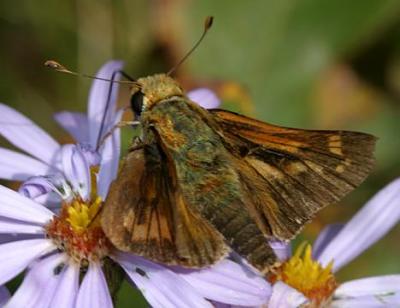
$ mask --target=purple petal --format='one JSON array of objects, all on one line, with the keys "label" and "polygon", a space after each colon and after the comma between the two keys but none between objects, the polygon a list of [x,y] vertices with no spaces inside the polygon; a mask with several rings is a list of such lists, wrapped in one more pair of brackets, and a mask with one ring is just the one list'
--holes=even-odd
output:
[{"label": "purple petal", "polygon": [[64,173],[67,179],[72,186],[74,191],[78,193],[84,200],[88,199],[90,195],[91,185],[91,181],[89,165],[85,158],[84,154],[80,150],[78,146],[69,144],[62,147],[62,160]]},{"label": "purple petal", "polygon": [[163,294],[166,292],[163,290],[159,290],[154,282],[147,278],[142,276],[134,271],[129,271],[125,269],[128,275],[143,294],[149,304],[153,307],[164,307],[169,308],[180,307],[184,307],[181,302],[178,302],[173,299],[168,298],[168,294]]},{"label": "purple petal", "polygon": [[48,177],[38,176],[34,177],[32,177],[23,183],[19,189],[19,193],[27,197],[32,199],[42,195],[47,194],[52,191],[56,191],[56,187],[51,181]]},{"label": "purple petal", "polygon": [[34,264],[26,274],[21,285],[15,293],[6,307],[10,308],[15,307],[33,308],[40,307],[49,307],[50,302],[58,283],[60,276],[56,274],[57,267],[65,263],[67,259],[66,254],[55,254],[45,258]]},{"label": "purple petal", "polygon": [[334,266],[333,270],[336,271],[359,255],[382,237],[397,223],[400,218],[400,178],[387,185],[380,191],[348,222],[334,239],[329,243],[321,254],[318,260],[325,266],[333,259],[334,261]]},{"label": "purple petal", "polygon": [[[233,308],[236,307],[228,304],[227,304],[216,302],[212,301],[212,303],[214,307],[215,308]],[[241,307],[243,307],[242,305]],[[239,306],[238,308],[240,308]]]},{"label": "purple petal", "polygon": [[79,275],[80,273],[79,266],[74,263],[72,263],[65,266],[63,271],[60,274],[59,281],[54,293],[54,295],[49,306],[50,307],[64,308],[68,308],[75,307],[76,297],[78,293],[79,281]]},{"label": "purple petal", "polygon": [[10,294],[8,290],[5,286],[0,286],[0,307],[4,307],[5,303],[9,300],[10,296]]},{"label": "purple petal", "polygon": [[52,168],[46,164],[38,160],[26,155],[17,152],[2,148],[0,148],[0,178],[10,180],[23,181],[32,176],[39,175],[44,175],[48,173],[48,172],[52,172]]},{"label": "purple petal", "polygon": [[0,244],[8,243],[10,242],[14,242],[20,240],[32,239],[33,238],[37,239],[37,235],[25,234],[18,234],[12,233],[14,234],[0,234]]},{"label": "purple petal", "polygon": [[335,297],[356,297],[369,295],[373,295],[378,296],[390,293],[400,292],[400,275],[388,275],[386,276],[381,276],[365,278],[350,281],[342,284],[336,289],[334,293]]},{"label": "purple petal", "polygon": [[44,232],[43,227],[38,225],[25,223],[13,220],[6,218],[0,216],[0,233],[7,234],[39,234],[43,234]]},{"label": "purple petal", "polygon": [[[200,307],[212,307],[211,303],[207,301],[192,287],[183,279],[179,275],[164,267],[141,258],[127,254],[119,253],[115,258],[118,263],[122,266],[127,274],[134,282],[138,288],[142,291],[143,295],[152,306],[157,307],[169,307],[173,308],[178,307]],[[144,271],[145,275],[141,275]]]},{"label": "purple petal", "polygon": [[47,223],[53,216],[52,212],[43,206],[29,199],[10,189],[0,185],[0,216],[34,223],[43,224]]},{"label": "purple petal", "polygon": [[272,241],[268,241],[269,244],[274,251],[276,255],[280,261],[284,261],[290,258],[292,254],[291,251],[291,247],[290,243],[287,243],[283,241],[276,240]]},{"label": "purple petal", "polygon": [[214,92],[209,89],[205,88],[199,88],[188,92],[187,95],[189,99],[203,107],[207,109],[216,108],[220,105],[220,101],[219,99]]},{"label": "purple petal", "polygon": [[50,210],[57,216],[58,216],[62,204],[62,200],[59,195],[54,194],[56,193],[51,192],[51,193],[43,195],[33,198],[34,201],[38,203],[42,204]]},{"label": "purple petal", "polygon": [[[98,193],[105,201],[111,182],[117,177],[119,166],[119,162],[121,146],[120,129],[116,128],[111,136],[106,140],[104,145],[101,149],[101,157],[100,168],[98,178]],[[122,117],[123,111],[119,110],[116,115],[114,124],[118,123]]]},{"label": "purple petal", "polygon": [[318,259],[321,253],[337,234],[341,231],[345,224],[341,224],[337,223],[338,224],[332,224],[325,227],[319,234],[313,245],[313,257],[315,260]]},{"label": "purple petal", "polygon": [[89,307],[98,308],[96,307],[112,308],[113,306],[112,300],[110,295],[106,281],[100,265],[95,263],[91,262],[80,287],[77,298],[76,307],[80,307],[91,308]]},{"label": "purple petal", "polygon": [[94,166],[99,165],[100,161],[101,158],[99,152],[91,148],[90,144],[86,143],[87,144],[79,143],[77,146],[83,154],[84,155],[87,162],[88,162],[89,166]]},{"label": "purple petal", "polygon": [[301,293],[291,287],[280,281],[279,281],[274,284],[271,298],[268,304],[268,308],[292,308],[298,307],[307,302],[307,298]]},{"label": "purple petal", "polygon": [[[89,132],[89,141],[91,146],[95,149],[97,146],[98,137],[103,117],[107,107],[107,113],[105,117],[104,128],[109,127],[110,123],[113,123],[117,96],[118,92],[118,84],[112,84],[108,81],[94,80],[94,81],[90,90],[88,106]],[[123,69],[123,62],[119,61],[109,61],[100,69],[96,75],[96,77],[111,79],[114,73]],[[121,75],[116,73],[115,80],[119,80]],[[112,90],[109,96],[110,87]],[[105,132],[103,129],[102,136],[103,136]]]},{"label": "purple petal", "polygon": [[348,298],[336,300],[333,300],[330,307],[335,308],[356,308],[360,307],[365,308],[363,307],[370,308],[391,308],[400,307],[400,293],[396,293],[392,294],[388,294],[383,296],[365,296],[354,298]]},{"label": "purple petal", "polygon": [[53,115],[58,124],[66,130],[77,142],[82,143],[89,143],[89,131],[88,120],[86,114],[77,112],[62,111]]},{"label": "purple petal", "polygon": [[254,306],[263,304],[267,302],[271,294],[271,287],[267,281],[244,266],[228,260],[222,260],[210,268],[192,271],[188,270],[181,270],[179,275],[189,283],[198,293],[204,297],[218,302],[236,305]]},{"label": "purple petal", "polygon": [[163,278],[163,283],[168,281],[169,285],[159,285],[156,280],[151,279],[144,277],[137,273],[132,271],[131,272],[127,271],[127,273],[141,291],[146,300],[154,307],[161,307],[172,308],[179,307],[183,308],[185,307],[202,308],[207,307],[212,308],[212,304],[205,300],[191,290],[189,291],[187,287],[182,285],[182,281],[178,281],[175,279],[167,281]]},{"label": "purple petal", "polygon": [[60,147],[60,145],[49,135],[25,116],[13,109],[3,104],[0,104],[0,113],[3,120],[0,121],[0,134],[2,135],[11,143],[22,150],[43,161],[50,165],[52,164],[55,156]]},{"label": "purple petal", "polygon": [[38,257],[56,248],[53,243],[49,240],[45,239],[33,239],[31,240],[24,240],[12,242],[0,245],[0,284],[3,284],[11,279],[17,275],[21,272],[34,260]]},{"label": "purple petal", "polygon": [[66,200],[71,196],[72,192],[70,187],[61,174],[56,174],[51,176],[41,176],[33,177],[24,182],[19,189],[19,193],[23,195],[28,198],[35,200],[35,202],[42,204],[52,203],[56,203],[59,208],[61,200]]}]

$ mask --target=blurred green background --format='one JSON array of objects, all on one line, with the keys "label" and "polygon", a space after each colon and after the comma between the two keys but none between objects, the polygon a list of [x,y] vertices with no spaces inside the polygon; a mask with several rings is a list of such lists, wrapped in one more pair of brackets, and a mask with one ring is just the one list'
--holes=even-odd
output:
[{"label": "blurred green background", "polygon": [[[0,101],[9,104],[27,115],[63,142],[69,141],[68,137],[51,119],[52,113],[62,110],[85,111],[90,81],[56,73],[43,68],[45,59],[56,59],[70,68],[92,74],[108,59],[123,59],[126,64],[126,72],[135,77],[168,71],[199,37],[205,16],[212,15],[216,18],[214,26],[200,47],[177,72],[177,77],[187,89],[199,86],[209,86],[223,98],[225,108],[241,112],[272,123],[294,127],[324,129],[349,129],[372,133],[379,137],[377,149],[377,166],[367,181],[338,205],[326,207],[314,222],[307,226],[300,238],[312,240],[326,223],[345,222],[381,187],[398,176],[400,172],[400,16],[400,2],[396,0],[378,0],[334,1],[324,0],[178,1],[87,0],[83,1],[22,0],[16,1],[5,0],[0,2],[0,37],[2,44],[0,51],[0,67],[3,76],[0,85]],[[339,281],[366,276],[400,272],[399,225],[390,234],[337,274]],[[126,284],[122,288],[117,307],[146,306],[136,291]],[[120,106],[128,103],[127,89],[121,89]],[[124,145],[128,144],[131,133],[128,127],[124,132]]]}]

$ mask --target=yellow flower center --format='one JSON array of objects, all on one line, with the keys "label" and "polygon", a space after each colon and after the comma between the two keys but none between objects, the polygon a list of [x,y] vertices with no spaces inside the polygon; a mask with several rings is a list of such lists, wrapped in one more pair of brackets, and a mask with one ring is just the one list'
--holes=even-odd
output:
[{"label": "yellow flower center", "polygon": [[68,215],[66,220],[70,225],[76,233],[81,233],[93,222],[98,224],[98,220],[93,221],[98,213],[101,203],[101,199],[98,195],[92,203],[88,204],[80,200],[73,200],[71,204],[66,208]]},{"label": "yellow flower center", "polygon": [[92,178],[92,192],[90,200],[82,200],[79,196],[75,197],[71,202],[63,202],[59,215],[54,217],[46,227],[47,236],[52,239],[59,249],[66,252],[70,257],[78,263],[86,263],[89,261],[96,261],[100,260],[107,255],[110,249],[111,245],[105,236],[101,228],[98,214],[102,203],[101,197],[97,196],[96,182],[95,178],[96,168],[91,168]]},{"label": "yellow flower center", "polygon": [[312,260],[312,246],[303,242],[296,250],[294,255],[280,267],[274,275],[270,277],[271,283],[280,280],[304,294],[309,299],[313,306],[318,306],[329,301],[330,298],[337,286],[337,283],[332,272],[333,262],[332,260],[324,269],[319,262]]}]

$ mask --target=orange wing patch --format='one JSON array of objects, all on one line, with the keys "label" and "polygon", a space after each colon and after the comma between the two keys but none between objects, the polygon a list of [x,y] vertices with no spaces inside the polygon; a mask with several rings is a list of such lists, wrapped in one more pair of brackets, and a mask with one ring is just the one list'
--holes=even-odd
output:
[{"label": "orange wing patch", "polygon": [[222,137],[228,150],[236,157],[238,169],[248,201],[244,202],[266,235],[282,239],[290,239],[299,232],[304,224],[311,219],[318,210],[327,205],[337,201],[361,183],[372,169],[374,164],[373,152],[376,138],[368,134],[344,131],[327,131],[307,130],[279,127],[230,112],[221,110],[212,110],[217,129]]}]

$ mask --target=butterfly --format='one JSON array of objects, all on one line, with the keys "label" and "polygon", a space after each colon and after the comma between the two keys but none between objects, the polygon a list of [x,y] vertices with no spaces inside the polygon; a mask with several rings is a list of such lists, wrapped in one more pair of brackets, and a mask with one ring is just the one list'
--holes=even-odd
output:
[{"label": "butterfly", "polygon": [[112,184],[101,213],[101,224],[106,235],[116,248],[168,265],[177,265],[190,268],[200,268],[212,265],[225,257],[233,250],[244,258],[259,271],[266,274],[277,264],[277,258],[267,240],[289,241],[295,237],[306,223],[323,207],[339,200],[363,181],[374,166],[373,152],[376,138],[369,134],[346,131],[305,130],[276,126],[229,111],[218,109],[206,110],[190,100],[185,94],[179,83],[167,74],[158,74],[138,79],[132,89],[131,106],[139,121],[142,132],[141,138],[135,140],[129,152],[123,160],[118,177]]}]

